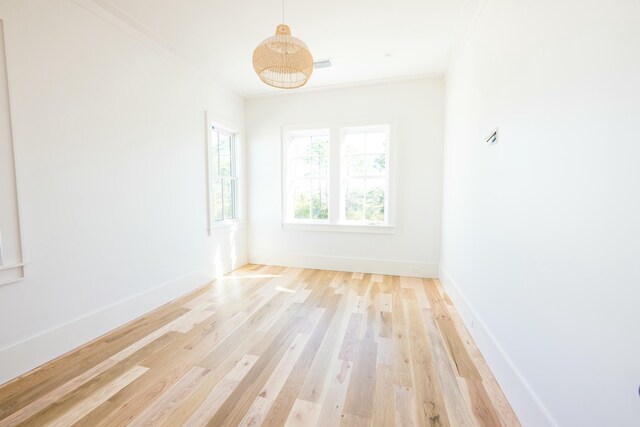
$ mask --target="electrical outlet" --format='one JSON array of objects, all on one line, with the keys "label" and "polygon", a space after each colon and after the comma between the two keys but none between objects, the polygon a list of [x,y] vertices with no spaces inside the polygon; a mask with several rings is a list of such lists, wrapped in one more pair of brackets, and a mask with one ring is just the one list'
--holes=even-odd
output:
[{"label": "electrical outlet", "polygon": [[412,273],[418,274],[419,272],[419,268],[417,267],[411,267],[411,269],[410,269]]}]

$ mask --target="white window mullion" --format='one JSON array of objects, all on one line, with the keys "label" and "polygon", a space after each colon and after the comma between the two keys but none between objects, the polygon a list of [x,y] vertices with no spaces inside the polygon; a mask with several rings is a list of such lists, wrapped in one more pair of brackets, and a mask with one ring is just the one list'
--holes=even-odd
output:
[{"label": "white window mullion", "polygon": [[340,222],[341,218],[341,182],[342,178],[341,167],[341,138],[339,128],[330,128],[329,173],[328,181],[329,193],[329,222],[333,224]]}]

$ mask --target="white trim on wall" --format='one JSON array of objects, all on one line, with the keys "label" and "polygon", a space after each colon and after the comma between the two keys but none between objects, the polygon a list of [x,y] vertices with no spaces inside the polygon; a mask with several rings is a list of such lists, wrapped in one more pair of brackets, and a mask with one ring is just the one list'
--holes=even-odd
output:
[{"label": "white trim on wall", "polygon": [[361,225],[339,224],[298,223],[283,223],[282,228],[287,230],[304,231],[315,231],[327,233],[336,232],[375,234],[395,234],[395,226],[379,225]]},{"label": "white trim on wall", "polygon": [[0,364],[3,368],[0,372],[0,385],[91,341],[161,306],[189,293],[211,281],[215,277],[202,273],[193,273],[180,278],[154,287],[55,327],[34,336],[0,349]]},{"label": "white trim on wall", "polygon": [[557,427],[558,425],[544,406],[521,373],[500,344],[457,284],[441,264],[439,274],[441,283],[454,304],[464,323],[470,333],[523,426],[548,427]]},{"label": "white trim on wall", "polygon": [[17,246],[17,253],[12,254],[14,259],[12,263],[7,265],[5,263],[5,258],[6,254],[3,246],[1,230],[0,231],[0,272],[4,272],[0,278],[0,286],[14,283],[24,280],[26,273],[26,268],[24,244],[22,225],[23,224],[20,206],[20,192],[18,166],[14,137],[13,126],[11,94],[11,86],[8,55],[6,49],[4,25],[4,21],[0,18],[0,51],[3,68],[0,72],[4,74],[5,79],[0,84],[5,85],[4,92],[6,90],[8,135],[8,147],[11,152],[11,157],[8,162],[13,167],[12,174],[15,198],[14,197],[16,221],[15,226],[18,239]]},{"label": "white trim on wall", "polygon": [[428,278],[436,278],[438,274],[438,265],[434,263],[427,263],[420,261],[409,261],[374,259],[328,256],[322,256],[307,254],[300,254],[270,253],[267,257],[261,258],[250,257],[250,263],[257,264],[284,266],[325,270],[371,273],[374,274],[397,275]]}]

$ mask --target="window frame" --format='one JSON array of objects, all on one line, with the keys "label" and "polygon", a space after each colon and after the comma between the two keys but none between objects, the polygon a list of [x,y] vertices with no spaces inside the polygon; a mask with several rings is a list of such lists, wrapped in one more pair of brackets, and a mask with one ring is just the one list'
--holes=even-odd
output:
[{"label": "window frame", "polygon": [[[340,128],[340,138],[339,142],[340,148],[340,211],[339,223],[347,225],[363,225],[367,226],[380,225],[384,226],[389,224],[389,207],[390,185],[390,160],[391,138],[391,129],[389,124],[382,124],[380,125],[356,126],[345,126]],[[351,177],[365,181],[369,179],[378,179],[383,178],[385,181],[384,193],[385,191],[385,203],[384,207],[385,217],[384,221],[354,220],[350,220],[346,218],[346,191],[343,190],[349,180],[347,162],[345,161],[347,156],[357,156],[344,154],[345,147],[344,140],[346,135],[351,134],[362,134],[377,132],[383,131],[387,133],[387,145],[385,155],[385,174],[378,176],[366,174],[359,177]],[[358,155],[365,156],[372,155],[366,151],[366,143],[365,141],[364,153]],[[363,200],[363,207],[366,215],[366,193]]]},{"label": "window frame", "polygon": [[[206,117],[206,177],[207,199],[207,230],[209,235],[221,232],[232,231],[241,227],[244,223],[244,148],[240,127],[214,114],[207,112]],[[227,179],[233,182],[234,192],[232,196],[234,213],[233,219],[214,220],[213,200],[214,194],[213,181],[217,179]],[[213,175],[214,168],[212,164],[213,156],[213,136],[216,131],[231,137],[231,145],[230,150],[231,154],[230,175]]]},{"label": "window frame", "polygon": [[[281,191],[282,213],[282,228],[303,231],[336,231],[343,232],[380,233],[390,234],[395,232],[396,223],[395,219],[396,169],[396,152],[397,148],[396,133],[396,124],[394,120],[386,119],[378,120],[363,120],[343,122],[332,122],[292,125],[284,125],[281,129],[281,158],[282,186]],[[342,160],[342,152],[343,130],[356,128],[383,128],[388,131],[387,162],[386,174],[387,178],[385,204],[385,222],[354,221],[345,219],[344,204],[342,188],[344,176]],[[328,220],[300,220],[292,218],[290,205],[289,166],[288,144],[292,134],[322,129],[329,129],[329,155],[328,186],[327,191],[329,207]]]},{"label": "window frame", "polygon": [[[290,128],[287,132],[283,140],[283,156],[282,160],[285,167],[282,168],[283,190],[283,218],[286,218],[286,223],[305,224],[329,224],[331,219],[331,212],[330,210],[332,193],[331,184],[331,177],[332,173],[331,168],[331,154],[332,156],[331,141],[332,136],[330,128],[322,128],[296,129]],[[329,136],[328,153],[328,165],[327,173],[324,179],[327,181],[327,204],[329,208],[328,217],[326,220],[318,219],[301,219],[293,217],[293,202],[292,198],[294,194],[291,184],[297,178],[290,176],[292,165],[290,164],[289,149],[290,141],[297,133],[297,136],[303,135],[312,137],[324,134],[326,130]],[[315,177],[304,178],[312,181]],[[319,176],[314,179],[320,179]]]}]

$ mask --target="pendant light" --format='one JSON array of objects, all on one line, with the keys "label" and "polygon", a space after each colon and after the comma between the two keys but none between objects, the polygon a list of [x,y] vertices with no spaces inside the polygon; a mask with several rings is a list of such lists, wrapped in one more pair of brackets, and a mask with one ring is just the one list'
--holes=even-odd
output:
[{"label": "pendant light", "polygon": [[307,83],[313,71],[313,58],[306,45],[302,40],[292,36],[289,26],[284,24],[284,0],[283,0],[282,9],[282,24],[277,26],[275,35],[266,39],[257,46],[253,53],[253,66],[256,73],[263,82],[276,88],[291,89],[300,87]]}]

